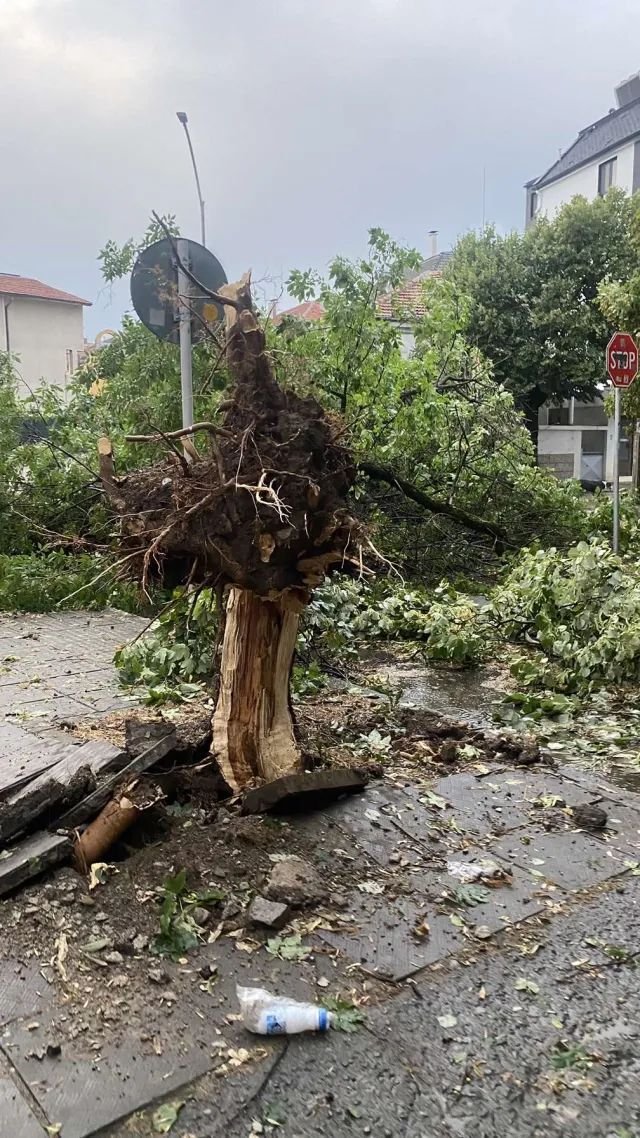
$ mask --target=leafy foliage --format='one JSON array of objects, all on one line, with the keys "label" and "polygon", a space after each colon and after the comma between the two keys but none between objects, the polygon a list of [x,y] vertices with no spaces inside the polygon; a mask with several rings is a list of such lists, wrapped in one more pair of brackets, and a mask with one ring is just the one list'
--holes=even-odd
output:
[{"label": "leafy foliage", "polygon": [[[630,332],[637,340],[640,336],[640,194],[636,193],[631,200],[631,218],[629,231],[630,243],[633,260],[626,278],[611,272],[598,288],[598,298],[601,309],[611,328],[623,329]],[[632,419],[640,419],[640,386],[637,382],[630,388],[622,391],[622,413]]]},{"label": "leafy foliage", "polygon": [[0,554],[0,611],[48,612],[57,607],[100,609],[110,606],[133,612],[144,612],[148,610],[148,600],[142,596],[137,586],[132,582],[117,580],[113,559],[110,555],[70,554],[58,550],[38,554],[22,555],[12,557]]},{"label": "leafy foliage", "polygon": [[[325,318],[312,324],[282,321],[275,336],[279,365],[287,381],[310,388],[346,416],[355,453],[365,461],[386,467],[438,500],[502,525],[515,547],[536,538],[576,540],[585,515],[580,490],[562,484],[535,466],[533,447],[509,392],[467,334],[469,302],[455,280],[423,281],[424,316],[397,313],[414,329],[416,344],[411,357],[407,357],[398,325],[381,318],[376,306],[386,290],[393,289],[415,260],[379,231],[371,232],[371,258],[363,262],[336,261],[325,280],[313,274],[293,274],[288,287],[302,299],[314,291],[324,304]],[[431,515],[392,486],[383,486],[368,479],[359,492],[364,514],[379,534],[378,544],[405,572],[433,580],[443,575],[496,562],[485,539],[470,541],[468,532],[446,517]]]},{"label": "leafy foliage", "polygon": [[501,587],[494,594],[492,604],[493,615],[507,638],[542,649],[540,655],[527,654],[515,662],[512,669],[520,684],[536,689],[549,688],[559,692],[585,694],[603,684],[636,679],[640,676],[640,575],[635,562],[621,562],[604,542],[593,539],[561,552],[555,549],[525,551]]},{"label": "leafy foliage", "polygon": [[194,919],[193,910],[204,902],[216,902],[224,899],[224,893],[219,890],[210,890],[198,893],[188,890],[186,869],[182,869],[174,876],[166,879],[162,888],[162,899],[160,915],[160,931],[153,941],[152,950],[160,956],[167,956],[175,960],[179,959],[184,953],[198,944],[202,938],[201,929]]},{"label": "leafy foliage", "polygon": [[514,393],[517,406],[527,412],[533,428],[537,408],[547,399],[558,401],[572,395],[589,399],[602,379],[602,358],[612,328],[598,300],[603,281],[626,280],[635,263],[629,240],[633,209],[627,194],[615,189],[591,202],[577,196],[552,219],[541,218],[523,234],[513,233],[501,238],[490,226],[481,235],[469,234],[458,243],[448,274],[470,301],[466,335],[492,362],[497,380]]},{"label": "leafy foliage", "polygon": [[278,936],[267,940],[266,949],[268,953],[281,959],[296,962],[300,962],[308,957],[311,953],[311,948],[302,944],[302,939],[300,934],[295,934],[285,937]]},{"label": "leafy foliage", "polygon": [[325,1005],[331,1014],[331,1026],[334,1030],[338,1030],[347,1033],[354,1033],[360,1028],[365,1018],[364,1013],[352,1002],[339,997],[335,998],[331,997],[325,1001]]},{"label": "leafy foliage", "polygon": [[187,698],[200,690],[198,684],[207,682],[212,677],[217,629],[217,619],[214,594],[211,589],[183,590],[179,588],[141,637],[117,651],[114,659],[121,683],[125,686],[141,685],[147,689],[147,701],[153,703]]},{"label": "leafy foliage", "polygon": [[[129,274],[139,253],[144,249],[165,237],[165,232],[155,219],[151,219],[147,228],[141,239],[137,241],[130,237],[120,246],[112,239],[108,240],[98,254],[98,258],[104,280],[109,284]],[[175,216],[171,214],[164,215],[162,220],[172,236],[179,236],[179,231]]]}]

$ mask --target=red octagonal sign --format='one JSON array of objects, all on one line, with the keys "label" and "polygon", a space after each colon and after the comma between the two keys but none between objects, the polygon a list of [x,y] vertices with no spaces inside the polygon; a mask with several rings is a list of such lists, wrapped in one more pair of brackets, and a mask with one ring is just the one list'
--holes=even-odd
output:
[{"label": "red octagonal sign", "polygon": [[629,333],[621,332],[615,332],[608,344],[606,354],[606,361],[607,371],[613,385],[620,388],[627,388],[631,386],[638,372],[638,352],[634,339]]}]

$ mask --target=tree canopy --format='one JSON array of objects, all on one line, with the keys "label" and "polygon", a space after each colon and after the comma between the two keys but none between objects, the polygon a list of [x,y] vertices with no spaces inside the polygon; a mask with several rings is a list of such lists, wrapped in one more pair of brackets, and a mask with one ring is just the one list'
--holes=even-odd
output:
[{"label": "tree canopy", "polygon": [[479,235],[471,232],[459,241],[447,272],[451,280],[469,301],[465,335],[492,363],[496,380],[513,394],[517,408],[523,411],[533,437],[537,434],[537,410],[545,401],[559,401],[573,396],[590,401],[604,378],[603,355],[612,326],[598,299],[603,281],[626,281],[633,267],[635,256],[629,240],[634,207],[630,198],[615,188],[592,202],[577,196],[552,219],[541,218],[523,234],[500,236],[492,226]]}]

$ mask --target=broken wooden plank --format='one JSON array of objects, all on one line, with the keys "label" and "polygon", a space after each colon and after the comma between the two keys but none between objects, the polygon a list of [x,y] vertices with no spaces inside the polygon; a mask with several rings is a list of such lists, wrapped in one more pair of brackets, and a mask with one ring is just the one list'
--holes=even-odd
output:
[{"label": "broken wooden plank", "polygon": [[46,741],[10,723],[4,722],[0,724],[0,798],[5,797],[58,762],[64,757],[72,743],[64,740],[57,742]]},{"label": "broken wooden plank", "polygon": [[97,814],[109,800],[116,785],[131,780],[132,776],[143,773],[172,750],[175,742],[175,733],[170,729],[163,737],[156,740],[145,750],[124,767],[119,768],[115,774],[101,781],[99,786],[58,819],[57,824],[60,828],[73,828]]},{"label": "broken wooden plank", "polygon": [[368,777],[362,772],[352,768],[338,768],[283,776],[264,785],[247,791],[242,798],[241,814],[272,812],[291,813],[322,808],[345,794],[362,792],[367,785]]},{"label": "broken wooden plank", "polygon": [[67,752],[61,760],[0,803],[0,842],[4,842],[27,828],[43,814],[49,814],[86,796],[88,790],[95,788],[97,778],[102,774],[121,768],[126,753],[104,740],[93,740],[77,747],[69,746]]},{"label": "broken wooden plank", "polygon": [[0,896],[3,896],[37,875],[62,862],[69,860],[71,853],[71,843],[68,837],[57,834],[39,833],[23,840],[9,851],[8,855],[0,859]]}]

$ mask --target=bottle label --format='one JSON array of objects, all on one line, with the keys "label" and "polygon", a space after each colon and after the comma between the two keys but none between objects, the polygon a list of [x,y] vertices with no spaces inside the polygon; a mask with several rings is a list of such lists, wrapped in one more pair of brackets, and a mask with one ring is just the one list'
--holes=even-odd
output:
[{"label": "bottle label", "polygon": [[286,1023],[276,1015],[271,1013],[266,1013],[266,1034],[286,1034]]}]

